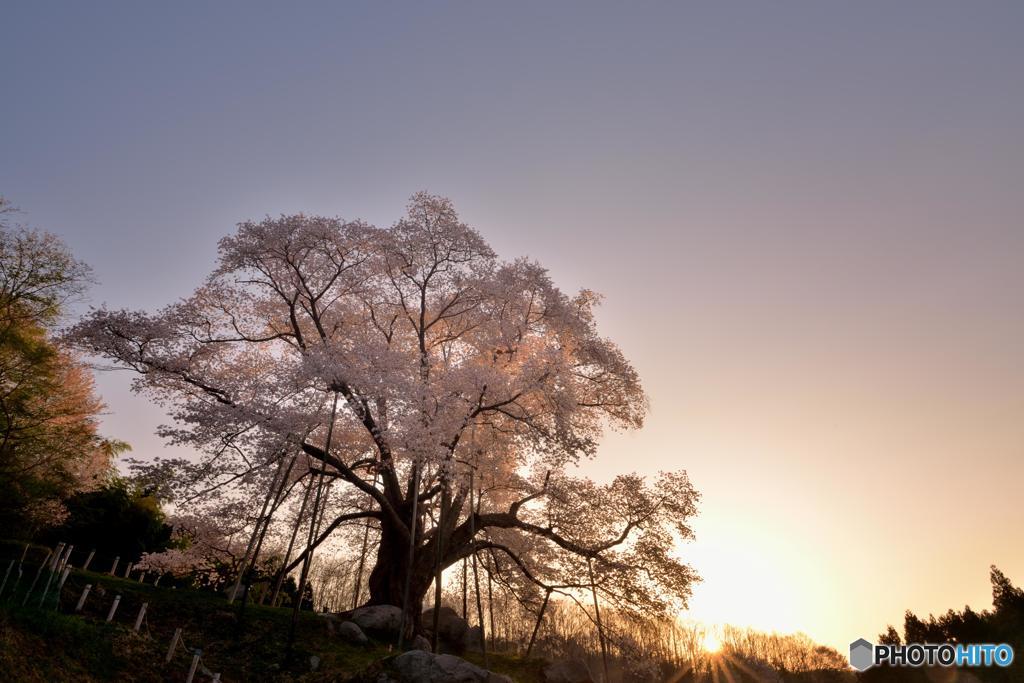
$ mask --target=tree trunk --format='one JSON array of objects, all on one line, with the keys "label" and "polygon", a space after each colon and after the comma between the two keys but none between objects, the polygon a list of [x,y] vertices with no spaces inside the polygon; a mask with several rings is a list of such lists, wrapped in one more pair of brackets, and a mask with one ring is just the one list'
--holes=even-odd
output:
[{"label": "tree trunk", "polygon": [[[408,541],[393,525],[390,520],[384,519],[381,523],[381,534],[376,561],[369,575],[367,585],[369,592],[368,605],[392,605],[402,607],[406,575],[409,565],[409,550]],[[433,576],[433,563],[428,550],[418,541],[410,584],[409,612],[406,618],[407,624],[412,624],[412,633],[422,635],[422,604],[430,588]],[[422,528],[417,534],[418,540],[422,535]]]}]

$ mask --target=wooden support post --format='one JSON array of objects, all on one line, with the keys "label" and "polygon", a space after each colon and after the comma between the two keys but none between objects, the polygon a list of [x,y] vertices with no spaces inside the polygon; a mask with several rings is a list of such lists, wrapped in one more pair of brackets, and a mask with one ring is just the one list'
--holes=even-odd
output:
[{"label": "wooden support post", "polygon": [[111,576],[114,576],[119,562],[119,556],[115,556],[113,563],[109,572],[107,573]]},{"label": "wooden support post", "polygon": [[[422,463],[417,460],[413,464],[413,479],[410,527],[410,538],[407,569],[404,581],[402,610],[400,620],[400,626],[397,645],[398,652],[402,653],[405,640],[408,617],[412,576],[417,538],[418,518],[418,501],[420,494],[420,480]],[[418,605],[417,610],[422,609]]]},{"label": "wooden support post", "polygon": [[[488,616],[489,614],[490,638],[491,650],[496,652],[495,641],[496,633],[494,615],[494,607],[492,583],[492,569],[490,565],[483,563],[487,572]],[[492,555],[492,561],[494,560]]]},{"label": "wooden support post", "polygon": [[134,624],[133,631],[138,633],[147,610],[148,604],[149,603],[143,602],[141,606],[138,614]]},{"label": "wooden support post", "polygon": [[70,560],[70,556],[74,548],[74,544],[69,544],[64,550],[62,555],[59,558],[55,568],[56,571],[62,571],[69,561]]},{"label": "wooden support post", "polygon": [[467,558],[463,558],[462,563],[462,582],[461,586],[462,590],[462,618],[468,622],[468,563]]},{"label": "wooden support post", "polygon": [[142,571],[139,577],[138,582],[140,583],[144,583],[144,580],[147,573],[146,571]]},{"label": "wooden support post", "polygon": [[80,612],[83,608],[88,595],[90,593],[92,586],[91,584],[86,584],[75,608],[75,612]]},{"label": "wooden support post", "polygon": [[0,585],[0,595],[2,595],[6,586],[7,581],[10,574],[13,568],[15,560],[11,559],[9,564],[4,576],[3,582]]},{"label": "wooden support post", "polygon": [[48,572],[48,577],[43,590],[39,603],[39,607],[42,608],[44,602],[47,595],[54,576],[54,570],[51,568]]},{"label": "wooden support post", "polygon": [[181,636],[182,629],[180,627],[175,629],[172,639],[165,658],[165,664],[170,662],[172,659]]},{"label": "wooden support post", "polygon": [[[356,609],[359,605],[359,600],[361,593],[362,578],[365,568],[365,562],[368,551],[370,524],[370,520],[364,520],[365,524],[362,545],[362,551],[359,558],[358,567],[355,580],[352,609]],[[375,468],[372,486],[376,489],[379,473]]]},{"label": "wooden support post", "polygon": [[[477,612],[481,633],[481,649],[485,669],[489,667],[486,639],[486,631],[482,606],[478,568],[477,554],[474,549],[472,553],[472,569],[476,600]],[[474,484],[474,471],[471,469],[470,478],[470,520],[471,538],[475,539],[476,534],[475,521],[476,515],[479,511],[480,497],[478,492],[475,507],[473,502]]]},{"label": "wooden support post", "polygon": [[192,683],[198,666],[202,651],[201,649],[194,650],[192,662],[186,679],[186,683]]},{"label": "wooden support post", "polygon": [[61,574],[61,577],[58,583],[57,589],[58,599],[61,591],[69,575],[71,568],[69,567],[65,567]]},{"label": "wooden support post", "polygon": [[124,576],[125,579],[128,579],[133,568],[134,568],[134,564],[130,562],[126,565],[126,568]]},{"label": "wooden support post", "polygon": [[592,558],[588,557],[588,568],[597,627],[601,649],[604,674],[604,683],[608,683],[609,679],[609,674],[607,646],[602,624],[592,563]]},{"label": "wooden support post", "polygon": [[29,597],[34,589],[43,570],[47,565],[53,551],[48,551],[48,554],[38,568],[35,576],[31,584],[22,601],[22,606],[26,605]]},{"label": "wooden support post", "polygon": [[66,544],[63,542],[58,543],[54,552],[50,556],[49,568],[52,572],[56,569],[59,563],[62,558],[62,554]]},{"label": "wooden support post", "polygon": [[160,574],[158,574],[156,579],[154,582],[154,587],[158,586],[159,583],[161,578],[162,578],[162,573]]},{"label": "wooden support post", "polygon": [[121,595],[115,595],[113,602],[107,616],[106,621],[107,623],[111,622],[113,618],[118,606],[121,599]]},{"label": "wooden support post", "polygon": [[546,608],[548,604],[552,590],[551,588],[547,588],[545,596],[538,614],[537,620],[533,629],[526,652],[526,659],[530,656],[538,634]]},{"label": "wooden support post", "polygon": [[93,548],[89,553],[82,567],[82,571],[87,571],[90,564],[94,557],[96,551]]}]

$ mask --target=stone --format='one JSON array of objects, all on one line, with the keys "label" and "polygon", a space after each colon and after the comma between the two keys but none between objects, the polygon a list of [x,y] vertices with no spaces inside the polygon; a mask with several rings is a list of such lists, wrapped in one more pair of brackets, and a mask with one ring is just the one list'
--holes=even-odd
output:
[{"label": "stone", "polygon": [[349,643],[359,645],[364,645],[368,643],[369,639],[360,627],[352,621],[344,621],[336,627],[336,633],[341,639]]},{"label": "stone", "polygon": [[506,676],[495,674],[453,655],[444,654],[438,655],[418,650],[412,650],[396,657],[389,662],[386,673],[379,679],[391,683],[512,683],[511,679]]},{"label": "stone", "polygon": [[587,665],[583,660],[575,659],[556,661],[547,665],[543,671],[543,679],[545,683],[596,683]]},{"label": "stone", "polygon": [[400,607],[388,605],[373,605],[357,608],[351,612],[350,620],[360,627],[364,633],[384,638],[397,637],[401,622],[402,612]]},{"label": "stone", "polygon": [[[440,609],[438,623],[438,639],[440,648],[445,651],[460,653],[464,651],[467,645],[466,636],[469,626],[466,620],[461,617],[454,609],[445,606]],[[422,625],[428,634],[433,632],[434,611],[432,607],[422,614]]]},{"label": "stone", "polygon": [[418,650],[426,652],[431,652],[431,642],[422,635],[417,635],[413,640],[410,647],[410,650]]}]

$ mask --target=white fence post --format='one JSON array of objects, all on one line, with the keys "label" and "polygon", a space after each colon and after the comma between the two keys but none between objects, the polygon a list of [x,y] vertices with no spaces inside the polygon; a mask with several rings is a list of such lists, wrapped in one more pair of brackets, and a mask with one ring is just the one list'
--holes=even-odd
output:
[{"label": "white fence post", "polygon": [[115,556],[113,563],[109,572],[108,572],[110,576],[115,576],[116,569],[118,565],[119,561],[119,556]]},{"label": "white fence post", "polygon": [[128,579],[131,572],[134,566],[134,564],[130,562],[129,562],[126,567],[124,578]]},{"label": "white fence post", "polygon": [[202,651],[201,649],[194,650],[193,659],[187,676],[186,683],[192,683],[196,671],[198,666]]},{"label": "white fence post", "polygon": [[74,544],[69,544],[65,550],[64,556],[62,558],[58,569],[63,569],[67,565],[70,560],[71,554],[74,548]]},{"label": "white fence post", "polygon": [[92,584],[86,584],[78,602],[75,609],[75,613],[81,611],[83,607],[87,597],[92,587]]},{"label": "white fence post", "polygon": [[28,600],[38,581],[43,569],[48,563],[52,550],[48,550],[48,554],[38,568],[35,576],[31,584],[22,601],[22,606],[26,605]]},{"label": "white fence post", "polygon": [[121,595],[116,595],[110,609],[105,622],[111,622],[121,599]]},{"label": "white fence post", "polygon": [[82,567],[82,571],[87,571],[90,564],[95,554],[95,549],[92,549],[89,553]]},{"label": "white fence post", "polygon": [[134,632],[138,632],[140,628],[147,609],[148,603],[144,602],[141,606],[133,628]]},{"label": "white fence post", "polygon": [[61,558],[61,554],[65,547],[65,542],[60,542],[53,553],[50,558],[49,567],[51,571],[55,570]]},{"label": "white fence post", "polygon": [[182,629],[179,626],[175,631],[170,644],[167,654],[165,658],[165,664],[171,661],[175,652],[176,647],[181,636]]},{"label": "white fence post", "polygon": [[6,585],[9,576],[11,572],[15,562],[16,561],[12,559],[9,564],[4,576],[2,584],[0,584],[0,595],[2,595]]},{"label": "white fence post", "polygon": [[62,573],[57,587],[58,599],[61,591],[69,575],[70,571],[70,567],[65,567]]}]

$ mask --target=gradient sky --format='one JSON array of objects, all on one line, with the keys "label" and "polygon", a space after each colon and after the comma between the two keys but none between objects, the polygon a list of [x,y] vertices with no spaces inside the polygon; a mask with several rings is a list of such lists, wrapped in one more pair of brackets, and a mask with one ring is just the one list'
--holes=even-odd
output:
[{"label": "gradient sky", "polygon": [[[0,25],[0,192],[25,211],[27,221],[60,234],[97,272],[93,303],[153,309],[189,292],[212,267],[216,241],[240,220],[299,210],[390,224],[419,188],[448,196],[503,256],[537,257],[566,290],[589,286],[607,295],[599,320],[641,371],[652,400],[650,420],[642,432],[610,437],[588,471],[600,479],[630,467],[646,472],[685,467],[704,496],[694,543],[683,550],[705,577],[691,604],[694,618],[805,632],[838,648],[902,620],[902,612],[989,606],[988,565],[996,562],[1016,583],[1024,583],[1024,223],[1024,3],[857,2],[689,3],[281,3],[275,8],[249,3],[51,3],[6,1]],[[104,428],[146,455],[163,449],[153,432],[163,415],[127,391],[129,376],[114,372],[98,382],[111,411]]]}]

